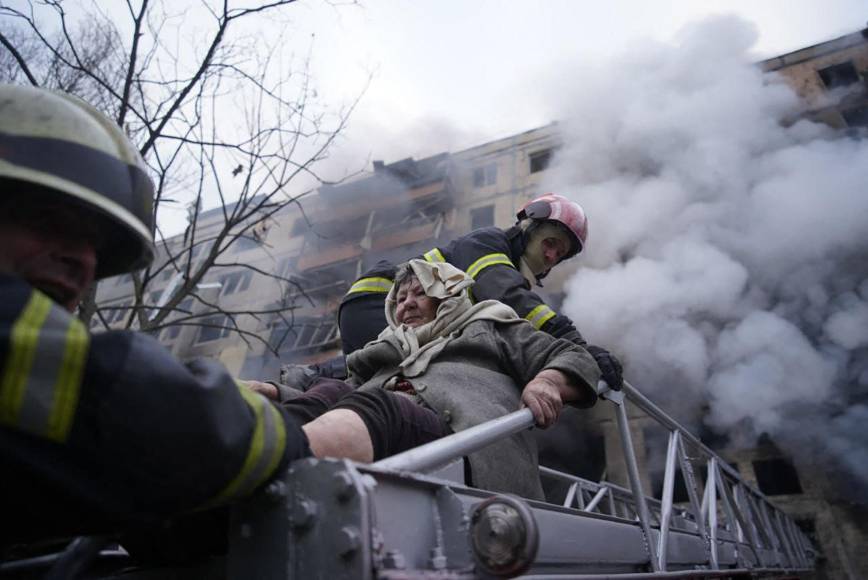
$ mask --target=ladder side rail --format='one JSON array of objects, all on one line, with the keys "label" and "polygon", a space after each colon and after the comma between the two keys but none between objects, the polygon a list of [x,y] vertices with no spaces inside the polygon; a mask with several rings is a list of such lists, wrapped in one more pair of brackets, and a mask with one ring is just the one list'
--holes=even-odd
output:
[{"label": "ladder side rail", "polygon": [[809,568],[811,563],[808,556],[808,552],[811,551],[811,546],[803,532],[798,527],[794,519],[790,518],[788,520],[791,531],[796,543],[801,562],[804,568]]},{"label": "ladder side rail", "polygon": [[610,515],[615,516],[616,506],[614,495],[610,490],[608,494],[607,493],[609,510]]},{"label": "ladder side rail", "polygon": [[763,499],[759,499],[760,507],[763,519],[768,530],[773,543],[776,555],[778,559],[778,566],[785,567],[788,559],[785,547],[775,527],[773,518],[771,505]]},{"label": "ladder side rail", "polygon": [[768,520],[769,529],[774,537],[777,549],[781,567],[789,567],[790,561],[790,556],[786,544],[781,536],[780,531],[775,523],[775,509],[769,502],[762,502],[763,511],[765,512],[765,516]]},{"label": "ladder side rail", "polygon": [[704,521],[708,522],[708,514],[709,498],[710,490],[709,483],[706,477],[705,487],[701,504],[701,515]]},{"label": "ladder side rail", "polygon": [[717,542],[718,529],[717,512],[716,478],[712,476],[715,470],[717,461],[715,457],[711,457],[708,462],[707,471],[708,475],[706,483],[707,495],[707,503],[708,527],[710,531],[711,545],[711,567],[715,570],[719,569]]},{"label": "ladder side rail", "polygon": [[[633,494],[631,490],[609,482],[603,482],[597,483],[589,481],[574,475],[558,471],[541,465],[540,470],[541,475],[561,480],[573,482],[578,484],[578,490],[589,493],[588,497],[592,499],[605,488],[609,504],[609,515],[634,521],[638,519],[638,513],[633,500]],[[646,502],[655,509],[650,512],[659,524],[658,510],[662,508],[662,503],[654,498],[646,497]],[[683,517],[687,511],[673,506],[673,510]],[[592,511],[581,505],[580,509],[584,511]],[[684,528],[684,531],[696,532],[690,528]],[[563,507],[571,507],[564,500]],[[600,504],[596,503],[594,509]],[[581,501],[585,500],[582,495]]]},{"label": "ladder side rail", "polygon": [[736,539],[736,556],[739,563],[740,567],[750,567],[744,557],[743,552],[743,544],[748,543],[758,561],[758,552],[747,542],[745,542],[745,534],[742,516],[738,510],[733,500],[730,485],[719,469],[716,472],[716,483],[721,491],[721,498],[724,509],[727,515],[728,522],[731,527]]},{"label": "ladder side rail", "polygon": [[669,528],[671,519],[674,489],[675,466],[679,440],[679,431],[670,431],[667,451],[662,498],[661,496],[662,503],[660,527],[660,532],[658,540],[658,554],[659,568],[662,572],[667,570],[667,554],[669,534]]},{"label": "ladder side rail", "polygon": [[738,502],[746,516],[746,527],[751,543],[754,547],[758,555],[758,561],[760,566],[765,567],[769,565],[765,557],[765,545],[763,544],[757,521],[758,516],[752,506],[748,496],[749,492],[740,482],[736,488],[736,502]]},{"label": "ladder side rail", "polygon": [[571,507],[575,499],[577,489],[579,485],[578,482],[573,482],[570,486],[563,502],[563,507]]},{"label": "ladder side rail", "polygon": [[455,459],[465,456],[512,434],[528,429],[534,425],[533,414],[528,407],[478,425],[371,464],[374,468],[396,471],[405,471],[426,472],[441,466]]},{"label": "ladder side rail", "polygon": [[784,526],[785,516],[781,510],[774,508],[774,525],[780,537],[789,561],[789,569],[799,568],[798,558],[796,552],[795,547],[791,541],[791,539]]},{"label": "ladder side rail", "polygon": [[[632,490],[607,481],[593,482],[574,475],[558,471],[548,467],[540,466],[539,470],[541,475],[572,482],[577,482],[580,488],[595,494],[603,487],[609,488],[617,500],[630,504],[632,502],[633,494]],[[646,496],[646,503],[659,509],[662,504],[659,500]]]},{"label": "ladder side rail", "polygon": [[[724,461],[714,452],[689,431],[672,418],[625,380],[621,391],[628,400],[670,431],[675,430],[679,431],[683,440],[689,443],[698,451],[706,457],[716,457],[721,469],[731,477],[742,482],[749,487],[757,494],[764,497],[760,492],[745,482],[739,473]],[[604,393],[607,398],[609,393]]]},{"label": "ladder side rail", "polygon": [[766,504],[762,498],[753,498],[759,514],[762,527],[769,543],[769,547],[776,557],[775,565],[778,567],[783,567],[782,551],[777,538],[773,531]]},{"label": "ladder side rail", "polygon": [[789,526],[790,534],[792,538],[802,567],[807,569],[811,567],[812,562],[808,554],[814,550],[807,537],[798,526],[793,517],[785,518],[785,523]]},{"label": "ladder side rail", "polygon": [[[737,471],[723,461],[697,438],[678,423],[627,382],[626,381],[620,394],[666,428],[679,431],[684,441],[694,446],[703,455],[710,458],[715,458],[715,462],[726,475],[740,484],[748,491],[753,501],[760,502],[762,506],[770,505],[768,498],[752,485],[745,481]],[[762,509],[755,509],[760,516],[762,534],[768,539],[768,546],[777,554],[782,555],[784,548],[773,527],[767,512]],[[707,493],[703,503],[703,514],[710,516],[713,510],[706,500]],[[784,519],[791,519],[784,514]],[[604,388],[603,393],[609,395]],[[707,478],[710,483],[712,478]]]},{"label": "ladder side rail", "polygon": [[[746,495],[747,502],[753,514],[754,520],[757,526],[757,531],[762,542],[764,549],[768,552],[773,552],[774,548],[773,541],[769,534],[769,532],[765,525],[759,506],[755,497],[748,489]],[[772,562],[766,562],[766,566],[771,566]]]},{"label": "ladder side rail", "polygon": [[724,481],[721,481],[721,485],[724,489],[727,504],[732,512],[737,521],[738,529],[739,532],[738,537],[739,541],[748,545],[755,557],[757,566],[763,565],[756,536],[755,529],[751,528],[751,523],[749,518],[745,516],[744,510],[738,499],[738,491],[743,488],[739,481],[734,481],[731,485]]},{"label": "ladder side rail", "polygon": [[609,399],[614,405],[619,432],[630,484],[633,494],[633,499],[639,521],[643,534],[651,568],[654,573],[659,571],[658,562],[655,552],[655,547],[650,527],[650,516],[644,492],[642,488],[628,418],[626,411],[625,401],[623,397],[615,397],[616,393],[609,393]]},{"label": "ladder side rail", "polygon": [[602,487],[587,505],[582,509],[588,512],[593,512],[601,501],[606,495],[609,495],[611,500],[610,489],[607,487]]},{"label": "ladder side rail", "polygon": [[698,531],[704,540],[706,545],[706,549],[710,560],[710,539],[707,528],[704,521],[698,491],[698,484],[693,471],[693,467],[688,457],[679,433],[678,451],[678,455],[682,476],[685,480],[690,507]]}]

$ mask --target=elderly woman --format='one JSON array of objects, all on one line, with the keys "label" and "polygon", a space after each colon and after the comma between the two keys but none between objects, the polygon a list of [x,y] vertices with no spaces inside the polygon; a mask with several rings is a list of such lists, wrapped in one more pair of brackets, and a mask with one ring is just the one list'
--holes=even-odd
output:
[{"label": "elderly woman", "polygon": [[[411,260],[399,273],[385,304],[388,327],[378,338],[348,357],[349,383],[358,387],[347,395],[333,380],[284,405],[303,422],[314,456],[344,457],[363,462],[377,460],[501,416],[527,405],[539,426],[545,428],[556,421],[564,402],[583,407],[594,405],[599,370],[592,357],[581,347],[538,331],[506,305],[496,301],[471,302],[468,291],[474,280],[450,264]],[[533,438],[525,431],[468,456],[473,485],[486,489],[516,493],[529,498],[543,498],[537,470],[537,452]]]}]

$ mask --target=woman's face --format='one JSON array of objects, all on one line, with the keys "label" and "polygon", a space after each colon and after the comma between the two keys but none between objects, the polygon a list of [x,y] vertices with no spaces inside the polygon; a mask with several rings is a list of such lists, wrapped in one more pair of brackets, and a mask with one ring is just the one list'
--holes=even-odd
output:
[{"label": "woman's face", "polygon": [[396,297],[396,312],[395,317],[397,322],[414,328],[434,320],[440,300],[426,295],[419,282],[414,276],[402,283],[398,290]]}]

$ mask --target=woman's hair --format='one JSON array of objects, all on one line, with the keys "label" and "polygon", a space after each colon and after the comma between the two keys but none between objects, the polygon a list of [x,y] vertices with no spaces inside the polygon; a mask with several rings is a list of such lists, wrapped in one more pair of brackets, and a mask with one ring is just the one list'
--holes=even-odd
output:
[{"label": "woman's hair", "polygon": [[403,284],[413,280],[417,278],[416,274],[410,266],[408,262],[399,266],[396,273],[394,283],[396,288],[398,288]]}]

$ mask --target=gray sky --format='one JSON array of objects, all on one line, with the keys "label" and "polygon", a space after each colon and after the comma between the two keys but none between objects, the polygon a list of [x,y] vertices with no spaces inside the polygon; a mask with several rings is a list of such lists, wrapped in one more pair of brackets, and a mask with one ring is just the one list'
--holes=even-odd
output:
[{"label": "gray sky", "polygon": [[572,86],[571,70],[592,63],[604,63],[626,49],[650,41],[679,44],[679,31],[687,24],[718,13],[736,14],[755,24],[759,38],[753,50],[758,60],[819,42],[865,27],[868,9],[861,0],[701,0],[581,2],[577,0],[363,0],[359,6],[330,7],[308,1],[293,8],[290,16],[299,39],[313,38],[313,74],[323,94],[337,103],[359,92],[371,74],[370,85],[355,116],[348,145],[354,153],[369,153],[376,158],[390,159],[466,147],[550,122],[554,113],[550,105],[560,79]]}]

